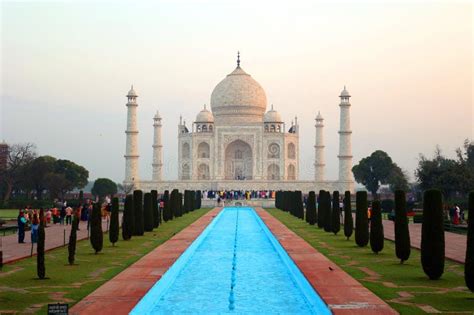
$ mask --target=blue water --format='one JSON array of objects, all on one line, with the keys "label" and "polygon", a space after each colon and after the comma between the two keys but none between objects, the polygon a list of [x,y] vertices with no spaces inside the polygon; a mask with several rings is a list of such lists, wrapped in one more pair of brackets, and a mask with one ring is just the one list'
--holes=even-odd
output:
[{"label": "blue water", "polygon": [[134,308],[130,314],[232,313],[331,314],[326,305],[316,293],[284,250],[252,208],[224,208],[221,212]]}]

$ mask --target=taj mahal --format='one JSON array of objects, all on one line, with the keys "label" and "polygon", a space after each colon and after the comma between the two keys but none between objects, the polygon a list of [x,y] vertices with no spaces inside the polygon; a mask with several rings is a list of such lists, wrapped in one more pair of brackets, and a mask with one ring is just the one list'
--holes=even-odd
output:
[{"label": "taj mahal", "polygon": [[195,121],[188,127],[181,117],[177,129],[178,151],[178,180],[164,180],[163,175],[163,149],[161,135],[162,119],[158,112],[153,118],[154,138],[152,146],[153,156],[151,180],[140,179],[138,173],[139,165],[137,111],[138,107],[137,99],[138,95],[132,86],[127,95],[127,122],[124,184],[147,191],[155,189],[161,192],[168,189],[217,190],[288,190],[317,191],[321,189],[332,191],[354,191],[354,182],[352,174],[352,159],[350,117],[350,95],[345,86],[339,96],[340,118],[339,141],[339,176],[337,180],[329,180],[325,179],[324,128],[324,120],[319,111],[315,119],[314,172],[314,180],[299,180],[299,128],[297,116],[288,127],[273,106],[267,111],[267,99],[265,91],[259,83],[240,67],[240,55],[238,55],[236,68],[221,81],[217,85],[211,93],[210,110],[205,107],[197,114]]}]

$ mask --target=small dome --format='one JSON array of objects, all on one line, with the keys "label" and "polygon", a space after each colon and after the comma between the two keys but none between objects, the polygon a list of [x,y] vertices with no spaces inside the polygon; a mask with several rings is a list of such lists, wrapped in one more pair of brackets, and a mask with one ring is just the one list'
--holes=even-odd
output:
[{"label": "small dome", "polygon": [[280,114],[275,110],[273,109],[273,105],[272,105],[270,110],[264,114],[264,122],[267,123],[275,122],[276,123],[281,123],[282,121]]},{"label": "small dome", "polygon": [[204,105],[204,109],[200,111],[196,117],[196,123],[213,123],[214,121],[214,117],[212,113],[208,110],[207,111],[206,105]]},{"label": "small dome", "polygon": [[127,97],[138,97],[137,93],[136,92],[133,87],[133,85],[132,85],[130,90],[129,91],[127,95]]},{"label": "small dome", "polygon": [[351,96],[348,91],[347,92],[345,85],[343,91],[341,91],[340,97],[351,97]]}]

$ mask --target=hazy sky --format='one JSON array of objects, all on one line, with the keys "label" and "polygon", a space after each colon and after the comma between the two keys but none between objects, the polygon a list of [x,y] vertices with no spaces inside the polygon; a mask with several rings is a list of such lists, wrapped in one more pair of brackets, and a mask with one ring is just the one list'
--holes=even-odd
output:
[{"label": "hazy sky", "polygon": [[158,109],[163,117],[164,175],[168,180],[177,178],[177,125],[180,113],[190,124],[204,104],[209,104],[211,93],[216,84],[235,68],[236,51],[241,50],[241,66],[266,89],[268,107],[273,103],[288,125],[296,114],[300,119],[300,178],[313,179],[314,139],[314,119],[319,109],[325,119],[327,179],[336,179],[339,117],[338,95],[345,84],[351,95],[354,164],[377,149],[385,150],[412,178],[420,152],[431,156],[437,143],[448,156],[467,138],[474,138],[473,119],[473,9],[471,2],[355,2],[241,1],[175,1],[147,2],[123,1],[1,2],[1,85],[0,137],[9,143],[32,142],[37,145],[39,154],[71,159],[90,170],[90,179],[108,177],[121,182],[124,177],[124,165],[126,114],[126,94],[132,83],[138,93],[140,172],[142,180],[151,178],[153,115]]}]

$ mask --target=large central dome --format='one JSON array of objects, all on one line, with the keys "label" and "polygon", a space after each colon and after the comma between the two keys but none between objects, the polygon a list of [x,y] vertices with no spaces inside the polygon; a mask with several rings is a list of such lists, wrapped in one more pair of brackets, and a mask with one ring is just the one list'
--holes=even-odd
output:
[{"label": "large central dome", "polygon": [[224,78],[214,89],[211,95],[211,108],[217,123],[231,124],[236,123],[263,122],[263,116],[266,110],[267,101],[265,92],[258,82],[256,81],[239,66],[235,70]]}]

